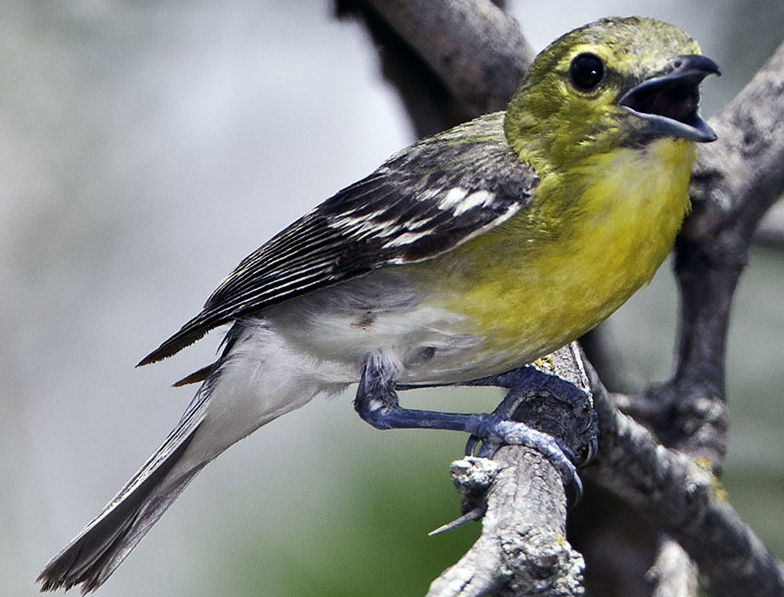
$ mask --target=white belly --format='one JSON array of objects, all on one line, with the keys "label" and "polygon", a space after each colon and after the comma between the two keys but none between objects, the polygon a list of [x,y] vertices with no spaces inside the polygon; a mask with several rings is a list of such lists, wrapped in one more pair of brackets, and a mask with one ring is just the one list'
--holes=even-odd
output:
[{"label": "white belly", "polygon": [[415,384],[442,383],[465,381],[508,370],[513,355],[483,355],[483,338],[464,332],[468,328],[465,316],[425,302],[404,274],[393,268],[341,284],[329,289],[293,300],[265,311],[263,322],[277,335],[283,338],[290,350],[303,356],[321,369],[325,381],[344,384],[358,382],[365,357],[371,352],[382,351],[399,366],[399,383]]}]

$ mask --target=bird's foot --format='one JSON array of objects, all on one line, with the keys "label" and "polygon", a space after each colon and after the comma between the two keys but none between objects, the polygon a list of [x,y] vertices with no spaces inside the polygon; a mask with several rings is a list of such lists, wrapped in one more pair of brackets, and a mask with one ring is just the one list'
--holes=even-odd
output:
[{"label": "bird's foot", "polygon": [[578,501],[582,494],[582,486],[576,466],[591,462],[597,450],[597,433],[596,416],[589,396],[574,385],[558,377],[528,366],[497,376],[476,381],[468,385],[491,385],[509,388],[509,393],[491,414],[448,413],[401,408],[397,397],[395,379],[397,372],[393,364],[379,352],[369,356],[364,366],[355,402],[355,408],[362,419],[379,429],[402,428],[426,428],[462,431],[470,434],[466,447],[466,454],[489,458],[504,444],[528,446],[546,456],[560,473],[567,488],[573,488],[575,496],[572,502]]}]

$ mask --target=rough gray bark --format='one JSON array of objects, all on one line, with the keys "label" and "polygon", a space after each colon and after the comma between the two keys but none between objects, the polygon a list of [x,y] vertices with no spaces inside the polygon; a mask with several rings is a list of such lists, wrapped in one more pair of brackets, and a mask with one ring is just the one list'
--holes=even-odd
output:
[{"label": "rough gray bark", "polygon": [[534,56],[533,51],[524,38],[517,22],[505,14],[488,0],[435,0],[427,5],[409,0],[367,0],[368,4],[423,58],[453,96],[458,97],[475,116],[505,108]]},{"label": "rough gray bark", "polygon": [[[442,574],[431,586],[428,597],[480,597],[488,593],[500,597],[525,597],[533,595],[560,596],[583,595],[582,576],[584,565],[582,556],[571,548],[566,538],[566,496],[561,475],[550,460],[537,451],[521,446],[507,446],[500,449],[493,460],[470,458],[453,463],[451,471],[456,487],[466,498],[467,507],[483,515],[481,536],[461,560]],[[533,364],[540,370],[567,380],[590,395],[588,377],[583,364],[584,356],[578,344],[574,343]],[[565,437],[584,427],[582,422],[575,426],[568,411],[552,416],[547,424],[559,426],[552,431],[556,437]],[[529,421],[532,410],[528,410],[524,420]],[[574,441],[572,445],[578,446],[581,442]]]},{"label": "rough gray bark", "polygon": [[[566,510],[561,476],[537,451],[521,446],[507,446],[500,449],[493,460],[470,458],[452,463],[453,479],[461,492],[484,492],[487,509],[484,515],[482,535],[462,558],[432,583],[428,597],[481,597],[487,594],[521,597],[532,595],[580,595],[584,564],[582,556],[571,548],[566,540]],[[477,477],[490,484],[486,485],[476,481]]]},{"label": "rough gray bark", "polygon": [[590,370],[591,387],[599,420],[601,442],[600,455],[592,471],[595,480],[636,507],[679,543],[695,561],[701,573],[707,580],[714,597],[753,595],[757,597],[772,597],[784,594],[784,565],[772,555],[732,508],[718,479],[712,472],[710,462],[696,460],[679,451],[663,447],[650,431],[618,409],[594,371]]},{"label": "rough gray bark", "polygon": [[773,205],[763,217],[755,233],[754,239],[758,242],[784,248],[784,201],[780,200]]},{"label": "rough gray bark", "polygon": [[689,597],[697,595],[699,586],[697,569],[681,546],[672,538],[666,535],[661,538],[657,551],[658,555],[646,578],[655,586],[652,597]]}]

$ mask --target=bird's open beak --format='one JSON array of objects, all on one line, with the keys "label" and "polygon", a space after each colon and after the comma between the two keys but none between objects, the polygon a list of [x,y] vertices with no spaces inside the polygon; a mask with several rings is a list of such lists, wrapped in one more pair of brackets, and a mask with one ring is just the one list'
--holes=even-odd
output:
[{"label": "bird's open beak", "polygon": [[657,137],[662,136],[672,136],[698,142],[708,142],[716,140],[716,134],[699,115],[699,86],[703,79],[710,74],[720,75],[719,67],[712,59],[701,55],[684,55],[675,59],[668,70],[637,85],[622,95],[618,101],[618,105],[632,114],[650,122],[645,131]]}]

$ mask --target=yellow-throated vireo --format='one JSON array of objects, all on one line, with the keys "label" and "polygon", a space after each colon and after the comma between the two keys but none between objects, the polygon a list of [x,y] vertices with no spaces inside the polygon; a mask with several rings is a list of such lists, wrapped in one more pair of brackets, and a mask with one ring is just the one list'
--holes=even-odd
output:
[{"label": "yellow-throated vireo", "polygon": [[202,384],[182,418],[158,450],[99,515],[47,567],[39,578],[45,591],[80,584],[88,592],[104,582],[198,472],[231,445],[263,425],[320,395],[334,394],[360,381],[356,407],[362,417],[378,427],[436,427],[534,444],[523,425],[477,416],[407,410],[398,405],[394,387],[466,382],[516,369],[570,342],[602,321],[651,278],[670,250],[689,205],[687,190],[696,143],[715,140],[715,135],[698,114],[699,84],[718,68],[688,35],[670,25],[646,18],[612,18],[585,26],[560,37],[537,56],[506,111],[487,115],[421,141],[391,157],[372,174],[342,190],[272,238],[238,265],[207,301],[202,311],[142,361],[143,365],[171,356],[221,324],[231,324],[218,361],[183,380]]}]

